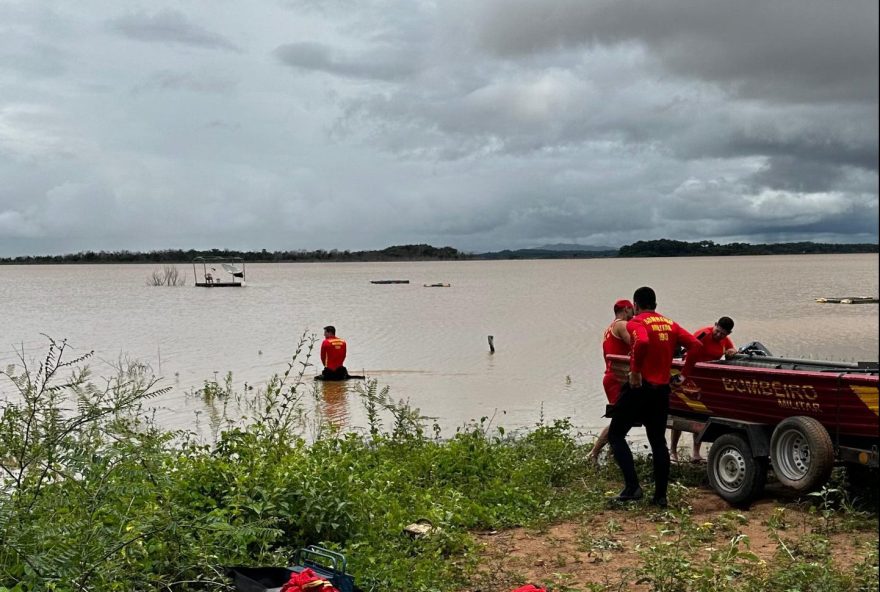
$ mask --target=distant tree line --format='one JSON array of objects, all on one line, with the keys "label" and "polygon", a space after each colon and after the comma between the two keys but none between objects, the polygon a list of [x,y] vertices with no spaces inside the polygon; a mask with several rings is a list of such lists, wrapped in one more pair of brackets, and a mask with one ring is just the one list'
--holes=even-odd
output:
[{"label": "distant tree line", "polygon": [[688,242],[665,239],[642,241],[621,247],[618,252],[619,257],[653,257],[755,255],[823,254],[868,253],[878,253],[878,244],[869,243],[849,244],[801,242],[768,244],[758,244],[740,243],[718,244],[710,240],[695,242]]},{"label": "distant tree line", "polygon": [[481,253],[475,258],[487,260],[509,260],[532,259],[581,259],[607,257],[614,257],[618,255],[618,250],[606,250],[600,251],[584,250],[580,251],[576,250],[523,249],[516,250],[505,250],[494,252]]},{"label": "distant tree line", "polygon": [[473,257],[449,246],[438,248],[426,244],[417,245],[396,245],[380,250],[351,251],[347,250],[317,250],[269,251],[265,249],[258,251],[247,251],[224,249],[198,250],[162,250],[146,252],[128,251],[90,251],[61,255],[25,256],[0,259],[0,264],[54,264],[77,263],[188,263],[197,257],[240,258],[247,262],[352,262],[414,260],[451,260],[468,259]]},{"label": "distant tree line", "polygon": [[457,260],[476,259],[492,260],[511,259],[575,259],[609,257],[665,257],[688,256],[761,255],[848,253],[878,253],[878,243],[842,244],[806,242],[767,244],[732,243],[724,245],[709,241],[689,242],[661,239],[650,241],[639,241],[616,250],[590,251],[530,249],[506,250],[476,254],[466,253],[451,247],[435,247],[426,244],[390,246],[384,249],[355,251],[341,250],[246,251],[223,249],[199,250],[162,250],[146,252],[128,251],[90,251],[61,255],[21,256],[10,258],[0,258],[0,264],[130,263],[188,263],[197,257],[240,258],[247,262],[361,262],[384,261]]}]

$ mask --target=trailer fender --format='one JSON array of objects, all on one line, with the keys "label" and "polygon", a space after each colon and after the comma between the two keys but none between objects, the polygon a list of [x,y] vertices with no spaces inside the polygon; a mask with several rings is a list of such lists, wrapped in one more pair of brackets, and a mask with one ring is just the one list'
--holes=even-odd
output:
[{"label": "trailer fender", "polygon": [[740,433],[748,440],[753,457],[768,457],[770,453],[770,442],[773,428],[767,424],[723,418],[711,417],[706,423],[702,431],[696,435],[698,443],[713,442],[723,435],[730,433]]}]

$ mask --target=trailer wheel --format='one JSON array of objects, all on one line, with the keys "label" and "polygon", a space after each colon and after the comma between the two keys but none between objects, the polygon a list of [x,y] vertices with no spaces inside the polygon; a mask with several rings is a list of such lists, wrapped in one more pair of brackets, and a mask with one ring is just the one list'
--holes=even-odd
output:
[{"label": "trailer wheel", "polygon": [[771,437],[770,456],[775,475],[782,484],[792,488],[802,494],[818,489],[827,482],[833,468],[834,460],[834,450],[832,441],[826,429],[814,418],[803,416],[788,417],[777,425]]},{"label": "trailer wheel", "polygon": [[746,504],[757,498],[762,492],[767,478],[767,458],[757,458],[753,456],[750,444],[743,436],[737,433],[728,433],[716,438],[709,451],[707,470],[710,484],[719,496],[734,505]]}]

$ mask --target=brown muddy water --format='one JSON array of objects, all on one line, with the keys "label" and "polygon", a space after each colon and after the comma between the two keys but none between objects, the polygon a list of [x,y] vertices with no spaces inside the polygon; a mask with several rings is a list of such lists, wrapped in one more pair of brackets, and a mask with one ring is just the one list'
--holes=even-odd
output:
[{"label": "brown muddy water", "polygon": [[[609,259],[554,261],[493,261],[321,264],[248,264],[248,286],[242,289],[207,289],[194,287],[192,266],[178,265],[187,276],[187,287],[148,287],[145,280],[158,265],[0,266],[0,299],[3,323],[0,332],[0,366],[15,362],[15,350],[23,346],[27,357],[38,358],[46,343],[40,333],[67,339],[77,353],[95,349],[94,373],[101,376],[120,355],[147,362],[172,390],[156,403],[158,421],[171,428],[192,428],[197,415],[204,417],[204,403],[186,394],[231,370],[236,387],[262,384],[274,373],[283,372],[302,332],[320,333],[322,326],[332,323],[349,343],[348,368],[352,373],[365,374],[390,387],[392,398],[407,400],[446,429],[483,416],[495,416],[494,423],[515,428],[534,424],[541,418],[570,417],[574,424],[591,431],[603,425],[601,336],[612,317],[611,304],[644,284],[656,288],[659,310],[692,331],[726,314],[737,322],[732,337],[737,345],[759,340],[776,355],[849,361],[878,359],[878,305],[816,304],[817,296],[878,296],[878,258],[875,254],[701,258]],[[364,413],[350,384],[319,385],[322,412],[338,424],[363,425]],[[409,279],[409,284],[373,285],[371,279]],[[496,352],[489,354],[488,336],[493,334]],[[451,287],[425,288],[430,283],[450,283]],[[0,398],[10,390],[6,382],[0,386]]]}]

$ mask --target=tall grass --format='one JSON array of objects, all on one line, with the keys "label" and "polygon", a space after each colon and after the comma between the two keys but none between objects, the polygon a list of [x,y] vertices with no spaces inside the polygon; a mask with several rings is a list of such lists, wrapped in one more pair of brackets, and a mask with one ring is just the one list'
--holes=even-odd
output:
[{"label": "tall grass", "polygon": [[[0,591],[229,590],[226,565],[288,565],[296,548],[317,543],[345,552],[359,587],[371,591],[449,592],[471,588],[480,557],[470,531],[546,523],[583,512],[607,510],[608,476],[584,462],[588,449],[567,421],[541,422],[529,431],[513,434],[492,426],[486,417],[443,438],[419,412],[370,380],[358,394],[370,421],[365,431],[341,432],[327,427],[309,409],[317,393],[306,372],[314,339],[304,334],[285,372],[272,378],[265,388],[234,392],[231,379],[209,382],[200,394],[216,408],[213,438],[207,443],[189,431],[167,431],[155,425],[144,405],[165,392],[145,365],[123,363],[111,379],[92,378],[86,366],[89,355],[69,359],[65,342],[50,341],[46,356],[32,364],[22,351],[19,363],[4,370],[0,403],[0,541]],[[780,589],[791,589],[795,571],[835,582],[876,582],[876,560],[844,578],[826,564],[811,568],[795,558],[783,571],[759,569],[736,547],[720,551],[716,563],[688,564],[676,553],[690,547],[682,542],[670,547],[661,542],[645,552],[639,576],[655,590],[760,589],[760,582],[779,582]],[[414,539],[404,534],[405,525],[425,518],[438,528],[430,536]],[[696,531],[683,519],[665,529],[685,539]],[[680,587],[670,585],[680,576],[687,579]]]}]

